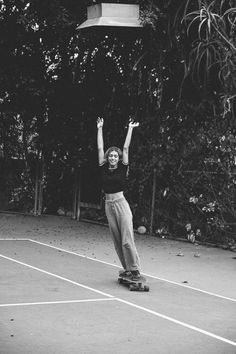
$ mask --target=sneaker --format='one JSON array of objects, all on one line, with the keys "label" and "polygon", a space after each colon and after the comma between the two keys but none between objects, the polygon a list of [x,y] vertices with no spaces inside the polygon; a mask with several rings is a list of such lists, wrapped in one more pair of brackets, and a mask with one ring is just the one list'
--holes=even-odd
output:
[{"label": "sneaker", "polygon": [[140,274],[139,270],[134,270],[136,271],[131,271],[131,279],[135,281],[139,280],[141,278],[141,274]]},{"label": "sneaker", "polygon": [[119,276],[124,277],[131,277],[132,273],[130,271],[124,270],[125,271],[120,271],[119,274]]}]

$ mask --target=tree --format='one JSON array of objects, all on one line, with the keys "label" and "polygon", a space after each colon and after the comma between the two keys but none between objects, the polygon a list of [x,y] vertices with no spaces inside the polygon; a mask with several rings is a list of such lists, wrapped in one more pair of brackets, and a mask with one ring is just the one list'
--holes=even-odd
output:
[{"label": "tree", "polygon": [[[164,218],[169,225],[184,225],[188,219],[199,225],[205,226],[205,235],[223,235],[229,220],[235,220],[235,202],[230,196],[235,194],[235,179],[232,174],[235,164],[235,147],[234,136],[235,118],[234,114],[235,96],[235,10],[227,1],[188,1],[182,2],[170,1],[163,6],[159,5],[161,21],[155,22],[150,15],[148,18],[152,28],[152,38],[160,38],[161,23],[165,32],[169,29],[168,35],[165,41],[161,38],[164,60],[167,80],[167,84],[163,81],[161,108],[159,112],[163,117],[155,121],[156,129],[152,126],[152,134],[158,136],[158,144],[152,144],[153,150],[149,148],[149,155],[155,155],[160,179],[166,183],[161,188],[165,198],[161,198],[161,190],[157,204],[161,206],[159,219]],[[197,210],[187,213],[191,210],[189,200],[200,195],[204,195],[204,200]],[[205,206],[212,203],[216,206],[209,216],[205,212]],[[223,175],[226,182],[222,192],[220,188]],[[143,134],[150,137],[150,130],[147,129]],[[185,178],[186,171],[192,171],[193,175],[188,174]],[[211,173],[216,174],[213,179]],[[151,8],[150,14],[154,13]]]},{"label": "tree", "polygon": [[[65,174],[83,164],[96,165],[96,115],[103,115],[106,120],[106,145],[119,144],[123,141],[129,114],[141,122],[141,128],[134,138],[132,146],[132,160],[129,196],[145,215],[134,215],[138,223],[141,217],[149,218],[152,174],[156,168],[159,189],[157,194],[156,229],[165,224],[175,234],[184,232],[185,225],[190,223],[205,230],[205,237],[222,232],[222,226],[234,218],[235,208],[229,199],[234,189],[235,122],[235,10],[230,2],[224,1],[162,0],[152,1],[126,1],[140,4],[142,22],[144,26],[141,30],[114,28],[93,28],[83,31],[77,31],[76,26],[86,19],[86,6],[97,2],[91,1],[61,0],[45,1],[7,1],[2,0],[0,13],[1,45],[5,55],[1,57],[1,107],[1,143],[8,155],[24,157],[27,162],[29,154],[44,156],[45,166],[45,187],[50,198],[52,194],[49,181],[58,188],[63,188],[66,195],[68,186],[63,181]],[[219,193],[224,175],[224,195]],[[215,211],[205,212],[212,202]]]}]

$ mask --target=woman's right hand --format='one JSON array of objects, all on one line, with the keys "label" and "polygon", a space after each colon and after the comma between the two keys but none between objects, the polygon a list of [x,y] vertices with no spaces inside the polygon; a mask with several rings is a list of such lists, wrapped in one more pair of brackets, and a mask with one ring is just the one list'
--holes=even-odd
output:
[{"label": "woman's right hand", "polygon": [[104,119],[100,117],[98,117],[97,120],[97,128],[102,128],[104,123]]}]

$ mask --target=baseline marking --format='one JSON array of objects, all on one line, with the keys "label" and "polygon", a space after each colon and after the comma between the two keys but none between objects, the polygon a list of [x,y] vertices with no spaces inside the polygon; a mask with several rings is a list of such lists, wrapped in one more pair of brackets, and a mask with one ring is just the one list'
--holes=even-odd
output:
[{"label": "baseline marking", "polygon": [[61,280],[68,282],[72,284],[83,288],[100,294],[104,296],[106,296],[110,298],[111,298],[115,297],[111,295],[93,288],[89,287],[77,282],[71,280],[58,275],[44,270],[33,266],[19,261],[14,259],[0,254],[0,257],[16,263],[27,267],[38,271],[48,275],[53,276]]},{"label": "baseline marking", "polygon": [[78,300],[52,301],[37,302],[27,303],[20,303],[0,304],[0,308],[3,307],[8,307],[25,306],[44,305],[65,304],[82,303],[93,302],[97,302],[112,301],[117,299],[115,298],[103,298],[99,299],[94,299]]},{"label": "baseline marking", "polygon": [[225,338],[214,334],[210,332],[206,331],[194,326],[188,324],[184,322],[180,321],[168,316],[162,314],[144,307],[140,306],[130,302],[117,298],[116,300],[127,305],[134,307],[138,309],[146,312],[161,318],[169,321],[187,328],[192,330],[203,334],[208,336],[226,343],[231,345],[236,346],[236,342],[234,342]]},{"label": "baseline marking", "polygon": [[[217,294],[212,292],[206,291],[201,289],[178,283],[174,281],[169,280],[145,273],[143,273],[143,275],[151,278],[179,286],[185,288],[199,292],[212,296],[231,301],[236,302],[236,299]],[[72,251],[65,250],[65,249],[54,246],[31,239],[28,239],[28,241],[42,245],[51,248],[70,254],[75,255],[79,257],[85,258],[93,261],[105,264],[111,266],[119,268],[121,268],[120,266],[107,262],[82,255]]]}]

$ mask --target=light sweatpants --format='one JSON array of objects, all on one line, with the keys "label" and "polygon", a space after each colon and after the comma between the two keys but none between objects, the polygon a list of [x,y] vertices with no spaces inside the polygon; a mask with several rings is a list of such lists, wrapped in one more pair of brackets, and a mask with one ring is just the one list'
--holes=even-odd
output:
[{"label": "light sweatpants", "polygon": [[133,225],[133,218],[131,210],[129,205],[126,199],[124,197],[112,201],[108,200],[105,204],[105,210],[109,225],[109,227],[113,240],[116,252],[124,269],[129,271],[140,270],[140,262],[138,253],[135,244],[134,240]]}]

